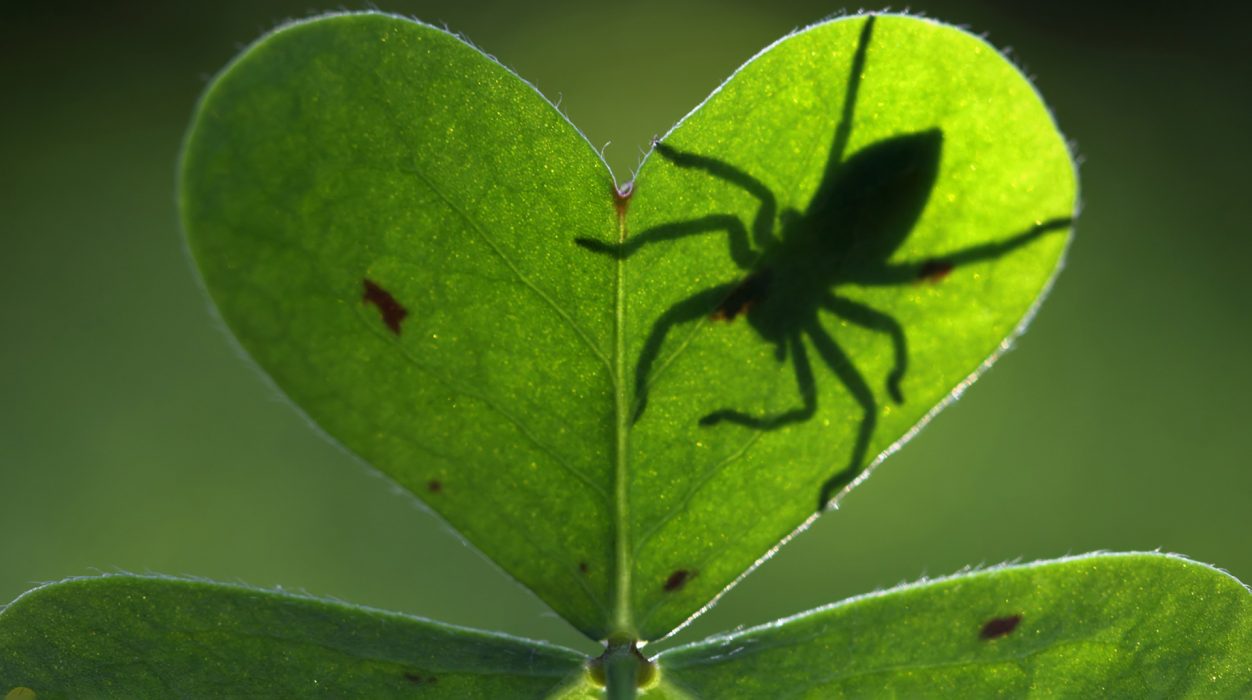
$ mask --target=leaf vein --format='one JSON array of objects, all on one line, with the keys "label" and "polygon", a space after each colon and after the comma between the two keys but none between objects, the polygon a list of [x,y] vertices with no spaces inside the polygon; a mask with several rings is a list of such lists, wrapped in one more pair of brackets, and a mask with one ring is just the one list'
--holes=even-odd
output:
[{"label": "leaf vein", "polygon": [[719,462],[706,469],[688,489],[681,500],[671,508],[651,527],[641,535],[635,545],[636,556],[640,552],[647,541],[667,523],[687,508],[693,498],[706,484],[726,467],[743,457],[754,444],[759,440],[763,433],[758,431],[753,433],[740,448]]},{"label": "leaf vein", "polygon": [[526,276],[508,255],[477,221],[455,202],[423,172],[416,168],[401,168],[401,171],[416,176],[468,225],[476,234],[509,269],[524,286],[538,297],[557,314],[567,326],[593,354],[613,379],[612,365],[608,357],[593,341],[588,333],[551,297]]},{"label": "leaf vein", "polygon": [[382,331],[378,330],[374,321],[358,311],[358,316],[370,331],[380,338],[398,348],[406,360],[416,369],[452,391],[478,401],[513,425],[531,444],[551,459],[565,472],[591,489],[608,504],[609,498],[608,491],[585,474],[575,468],[553,448],[539,439],[534,432],[521,420],[487,396],[474,391],[440,374],[424,364],[407,348],[394,339],[385,336]]}]

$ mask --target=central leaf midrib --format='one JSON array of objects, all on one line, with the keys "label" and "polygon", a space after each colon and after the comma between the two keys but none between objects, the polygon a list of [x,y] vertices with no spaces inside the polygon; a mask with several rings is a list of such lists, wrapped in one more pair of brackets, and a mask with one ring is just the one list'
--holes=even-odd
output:
[{"label": "central leaf midrib", "polygon": [[[630,514],[628,468],[630,421],[625,370],[625,259],[619,256],[615,261],[615,296],[614,345],[612,355],[615,421],[613,518],[615,542],[615,590],[612,597],[613,612],[609,636],[610,641],[634,641],[638,638],[634,625],[631,595],[633,564],[633,554],[630,536]],[[618,244],[624,244],[626,237],[626,206],[628,194],[618,191],[613,194],[617,198]]]}]

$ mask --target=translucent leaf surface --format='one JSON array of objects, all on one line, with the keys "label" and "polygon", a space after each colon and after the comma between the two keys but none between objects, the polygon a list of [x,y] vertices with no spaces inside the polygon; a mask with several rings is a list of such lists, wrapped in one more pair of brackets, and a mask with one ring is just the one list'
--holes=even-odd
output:
[{"label": "translucent leaf surface", "polygon": [[207,93],[188,139],[183,168],[183,211],[191,244],[211,294],[238,339],[283,389],[329,433],[428,503],[482,550],[584,631],[603,637],[609,615],[613,533],[613,308],[612,264],[574,246],[573,236],[617,229],[611,174],[584,140],[539,94],[480,52],[443,31],[398,18],[369,14],[338,16],[290,26],[258,42],[219,77]]},{"label": "translucent leaf surface", "polygon": [[154,577],[109,576],[72,580],[35,589],[0,611],[0,693],[25,687],[41,700],[61,698],[281,697],[438,698],[541,698],[586,685],[583,660],[578,653],[546,644],[448,626],[414,618],[331,602],[236,586]]},{"label": "translucent leaf surface", "polygon": [[1063,250],[1076,195],[1073,163],[1042,102],[1018,71],[981,40],[956,29],[912,18],[886,16],[829,22],[784,39],[754,59],[669,134],[640,170],[627,221],[627,244],[609,249],[625,255],[628,307],[625,326],[633,383],[630,447],[630,542],[635,561],[634,618],[645,639],[666,632],[726,586],[902,440],[997,354],[1047,287]]},{"label": "translucent leaf surface", "polygon": [[644,697],[753,699],[760,698],[930,697],[961,698],[1002,697],[1142,698],[1153,697],[1247,697],[1252,694],[1252,593],[1234,578],[1204,565],[1161,554],[1089,555],[1065,560],[1002,568],[912,585],[854,599],[765,626],[679,648],[660,655],[662,685]]},{"label": "translucent leaf surface", "polygon": [[1065,245],[1076,193],[1071,159],[1044,106],[1021,74],[981,40],[951,27],[900,16],[858,17],[821,24],[783,40],[751,61],[662,141],[620,193],[596,152],[542,96],[486,56],[445,32],[401,18],[365,13],[294,24],[259,41],[217,78],[205,96],[186,144],[182,191],[185,225],[208,289],[235,335],[283,390],[330,434],[425,501],[500,565],[591,638],[655,639],[689,618],[914,429],[1005,345],[1048,284]]}]

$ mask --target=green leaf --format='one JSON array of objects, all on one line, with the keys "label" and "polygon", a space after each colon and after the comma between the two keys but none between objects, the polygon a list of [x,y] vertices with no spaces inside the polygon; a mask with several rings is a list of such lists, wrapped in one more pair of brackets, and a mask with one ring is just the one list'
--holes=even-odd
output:
[{"label": "green leaf", "polygon": [[[1022,75],[982,40],[950,27],[913,18],[882,16],[824,23],[781,41],[745,66],[671,133],[641,168],[630,206],[628,256],[627,355],[637,360],[635,404],[647,404],[630,434],[632,474],[631,542],[637,580],[633,602],[637,625],[646,639],[673,629],[855,481],[878,455],[887,455],[999,354],[1048,285],[1065,246],[1076,194],[1072,161],[1045,107]],[[681,591],[665,585],[674,572],[688,572]]]},{"label": "green leaf", "polygon": [[785,39],[751,61],[663,140],[622,194],[592,147],[534,90],[472,47],[439,29],[382,14],[337,15],[289,26],[259,41],[216,79],[201,103],[184,155],[182,194],[185,227],[208,289],[237,338],[282,389],[327,432],[430,505],[483,551],[591,638],[623,640],[660,638],[693,615],[928,418],[1004,348],[1050,280],[1066,242],[1076,192],[1072,162],[1049,114],[1023,75],[981,40],[951,27],[904,16],[857,17],[821,24]]},{"label": "green leaf", "polygon": [[1226,573],[1174,556],[1159,554],[1088,555],[1057,561],[1001,568],[916,584],[849,600],[779,622],[674,649],[659,656],[661,687],[645,697],[736,698],[809,698],[874,697],[1126,697],[1247,697],[1252,695],[1252,592]]},{"label": "green leaf", "polygon": [[616,229],[612,178],[594,150],[540,95],[485,55],[444,31],[382,14],[355,14],[297,23],[263,38],[220,75],[206,93],[186,142],[181,197],[186,231],[208,288],[236,337],[287,394],[331,435],[425,501],[485,553],[593,638],[607,635],[613,559],[612,264],[573,245],[574,235]]},{"label": "green leaf", "polygon": [[40,699],[102,697],[150,698],[169,697],[327,697],[540,698],[588,687],[583,658],[576,652],[545,644],[445,625],[406,616],[327,601],[245,587],[166,578],[115,575],[71,580],[34,589],[0,611],[0,692],[27,687]]}]

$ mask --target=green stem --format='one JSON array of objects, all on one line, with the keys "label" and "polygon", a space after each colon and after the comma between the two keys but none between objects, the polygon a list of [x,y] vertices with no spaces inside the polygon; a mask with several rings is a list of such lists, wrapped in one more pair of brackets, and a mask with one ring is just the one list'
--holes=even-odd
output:
[{"label": "green stem", "polygon": [[645,658],[638,650],[634,642],[609,643],[605,653],[591,662],[589,669],[593,681],[604,686],[608,700],[635,700],[639,688],[649,687],[657,682],[657,667]]},{"label": "green stem", "polygon": [[633,648],[618,647],[621,653],[615,653],[611,651],[605,663],[607,700],[635,700],[637,694],[640,665],[640,660]]}]

